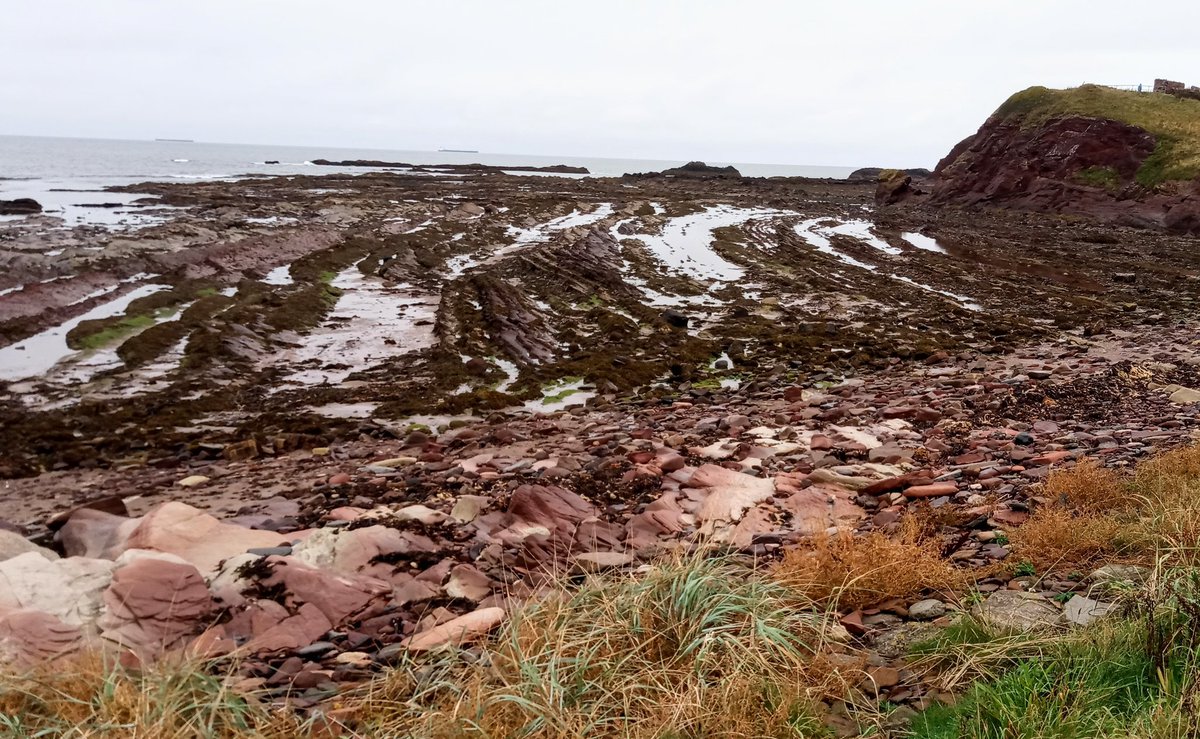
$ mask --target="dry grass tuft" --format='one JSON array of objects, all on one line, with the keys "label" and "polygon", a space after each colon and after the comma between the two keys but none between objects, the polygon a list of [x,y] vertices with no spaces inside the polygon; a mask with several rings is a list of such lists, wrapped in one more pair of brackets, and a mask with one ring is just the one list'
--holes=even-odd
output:
[{"label": "dry grass tuft", "polygon": [[1038,509],[1029,520],[1009,534],[1014,549],[1020,560],[1030,562],[1041,572],[1057,567],[1070,565],[1084,567],[1101,562],[1110,562],[1130,555],[1128,540],[1135,535],[1129,527],[1111,516],[1075,513],[1060,505],[1050,505]]},{"label": "dry grass tuft", "polygon": [[413,663],[399,668],[341,707],[336,716],[360,736],[627,737],[741,736],[766,737],[811,735],[816,727],[811,708],[824,695],[842,693],[859,675],[852,669],[822,658],[827,619],[788,589],[726,562],[697,561],[666,565],[642,577],[596,577],[576,592],[557,591],[520,611],[480,652],[447,653],[438,662]]},{"label": "dry grass tuft", "polygon": [[815,602],[842,608],[860,608],[891,598],[906,598],[928,591],[951,591],[966,585],[966,575],[947,562],[941,555],[939,544],[913,516],[904,519],[896,536],[892,538],[878,531],[859,537],[849,532],[814,537],[804,544],[786,552],[774,574],[779,580]]},{"label": "dry grass tuft", "polygon": [[117,739],[179,739],[241,737],[269,739],[300,735],[300,724],[292,715],[272,713],[256,701],[231,691],[224,676],[213,672],[210,665],[193,662],[164,662],[144,670],[125,669],[114,662],[110,656],[88,653],[67,661],[60,661],[25,672],[0,672],[0,736],[15,737],[42,736]]},{"label": "dry grass tuft", "polygon": [[1042,569],[1071,565],[1088,566],[1103,562],[1154,563],[1165,553],[1171,566],[1200,563],[1200,445],[1168,452],[1140,464],[1133,475],[1123,476],[1090,462],[1051,475],[1044,489],[1051,502],[1038,509],[1028,521],[1010,532],[1016,555]]},{"label": "dry grass tuft", "polygon": [[1123,487],[1123,481],[1120,475],[1114,471],[1103,467],[1094,460],[1086,459],[1069,469],[1054,472],[1046,482],[1044,493],[1054,504],[1073,512],[1096,514],[1128,509],[1133,505]]},{"label": "dry grass tuft", "polygon": [[1200,445],[1194,445],[1161,455],[1140,465],[1129,485],[1130,492],[1139,502],[1139,524],[1146,537],[1152,541],[1156,550],[1169,552],[1171,566],[1200,566]]}]

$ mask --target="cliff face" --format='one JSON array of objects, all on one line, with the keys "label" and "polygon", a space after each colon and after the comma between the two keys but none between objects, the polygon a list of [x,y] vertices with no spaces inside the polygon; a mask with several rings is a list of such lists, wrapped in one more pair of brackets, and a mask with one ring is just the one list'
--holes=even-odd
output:
[{"label": "cliff face", "polygon": [[[930,201],[944,204],[985,205],[1035,211],[1086,215],[1109,221],[1200,234],[1200,180],[1165,179],[1161,173],[1173,166],[1167,145],[1176,143],[1177,137],[1156,134],[1140,126],[1114,118],[1070,113],[1069,106],[1014,106],[1011,101],[985,122],[978,132],[959,143],[936,167]],[[1154,96],[1146,95],[1120,102],[1155,105]],[[1196,107],[1196,124],[1200,126],[1200,106]]]}]

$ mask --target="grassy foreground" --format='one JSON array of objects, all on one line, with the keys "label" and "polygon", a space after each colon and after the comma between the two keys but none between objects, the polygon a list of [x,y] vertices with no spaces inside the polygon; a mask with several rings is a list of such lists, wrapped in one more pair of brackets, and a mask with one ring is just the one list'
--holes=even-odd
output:
[{"label": "grassy foreground", "polygon": [[1151,187],[1167,181],[1188,181],[1200,175],[1200,101],[1159,94],[1133,92],[1094,85],[1084,85],[1079,87],[1061,90],[1035,86],[1014,94],[995,113],[1002,117],[1020,117],[1023,127],[1039,125],[1054,117],[1073,115],[1116,120],[1141,128],[1156,136],[1158,140],[1156,150],[1144,163],[1137,177],[1139,184]]},{"label": "grassy foreground", "polygon": [[929,702],[919,714],[887,704],[863,686],[868,654],[837,625],[838,612],[898,596],[912,599],[932,594],[969,603],[970,576],[941,560],[931,526],[913,517],[893,535],[817,537],[765,570],[728,557],[676,559],[633,573],[591,576],[581,584],[554,587],[516,612],[487,642],[403,662],[344,695],[315,715],[303,717],[235,688],[234,665],[168,661],[143,669],[122,667],[95,656],[0,676],[0,737],[625,737],[638,738],[891,736],[1097,739],[1114,736],[1159,739],[1194,737],[1200,708],[1200,592],[1200,447],[1165,454],[1124,476],[1085,463],[1051,477],[1042,493],[1046,500],[1028,522],[1010,532],[1016,568],[1047,575],[1121,562],[1145,573],[1093,595],[1117,603],[1117,611],[1087,627],[1026,633],[1001,633],[964,612],[934,638],[913,646],[907,667],[951,701]]}]

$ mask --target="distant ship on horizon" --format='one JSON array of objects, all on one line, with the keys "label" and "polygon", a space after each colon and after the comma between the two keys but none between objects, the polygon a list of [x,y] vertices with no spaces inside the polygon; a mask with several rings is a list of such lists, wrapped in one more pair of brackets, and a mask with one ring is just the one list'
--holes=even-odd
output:
[{"label": "distant ship on horizon", "polygon": [[451,148],[442,148],[437,151],[447,153],[478,153],[480,152],[477,150],[457,149]]},{"label": "distant ship on horizon", "polygon": [[191,139],[165,138],[156,138],[155,141],[158,142],[186,143],[196,143]]}]

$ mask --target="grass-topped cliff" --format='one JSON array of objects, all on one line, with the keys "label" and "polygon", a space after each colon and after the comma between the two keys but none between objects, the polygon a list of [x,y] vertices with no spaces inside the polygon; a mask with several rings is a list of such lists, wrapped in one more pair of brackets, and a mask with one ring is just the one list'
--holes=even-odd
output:
[{"label": "grass-topped cliff", "polygon": [[1132,92],[1094,85],[1060,90],[1036,86],[1014,94],[996,111],[996,118],[1019,119],[1022,128],[1036,127],[1056,118],[1076,116],[1113,120],[1140,128],[1155,136],[1157,144],[1154,152],[1142,165],[1137,174],[1138,183],[1150,187],[1172,180],[1190,180],[1200,176],[1200,101],[1180,98],[1164,94]]}]

